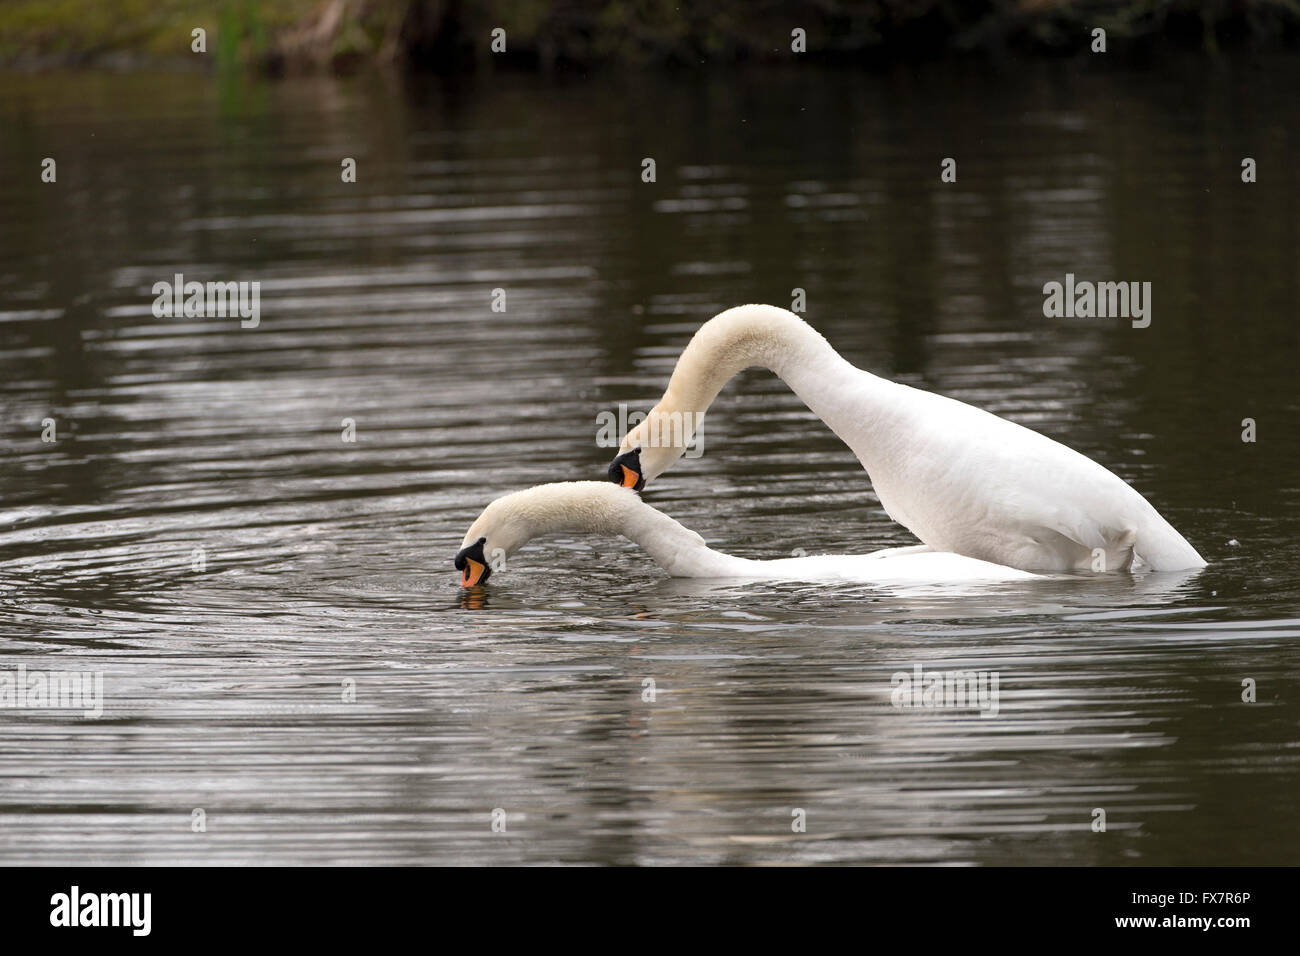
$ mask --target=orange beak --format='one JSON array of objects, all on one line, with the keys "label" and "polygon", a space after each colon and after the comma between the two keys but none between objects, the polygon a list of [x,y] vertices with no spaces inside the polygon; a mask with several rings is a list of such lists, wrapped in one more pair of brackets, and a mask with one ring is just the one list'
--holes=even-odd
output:
[{"label": "orange beak", "polygon": [[476,586],[483,575],[486,565],[472,559],[467,558],[461,581],[462,587],[468,588]]},{"label": "orange beak", "polygon": [[640,479],[636,472],[624,465],[621,466],[623,479],[620,486],[627,488],[635,488]]}]

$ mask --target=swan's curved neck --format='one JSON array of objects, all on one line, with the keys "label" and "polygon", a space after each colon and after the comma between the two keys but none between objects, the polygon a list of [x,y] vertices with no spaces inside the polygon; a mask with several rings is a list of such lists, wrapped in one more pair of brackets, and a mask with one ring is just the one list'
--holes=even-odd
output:
[{"label": "swan's curved neck", "polygon": [[661,405],[671,405],[682,410],[702,411],[708,407],[728,381],[745,368],[756,366],[766,367],[784,379],[804,366],[839,357],[823,337],[793,313],[772,306],[746,305],[724,311],[705,323],[695,334],[678,360]]},{"label": "swan's curved neck", "polygon": [[[609,483],[588,481],[544,485],[500,499],[489,510],[504,509],[508,515],[508,529],[500,540],[510,553],[531,539],[550,534],[573,532],[622,535],[641,547],[663,569],[676,576],[707,576],[734,573],[748,561],[709,549],[700,535],[663,513],[644,503],[635,492]],[[481,531],[477,523],[466,536],[467,542],[475,539]]]},{"label": "swan's curved neck", "polygon": [[[766,367],[785,381],[813,412],[842,438],[849,429],[862,426],[864,389],[887,388],[889,383],[857,368],[840,356],[824,337],[795,314],[773,306],[745,305],[721,312],[699,329],[679,358],[663,397],[650,414],[650,418],[680,416],[689,425],[696,424],[728,381],[746,367]],[[851,400],[845,393],[851,383],[856,393]]]},{"label": "swan's curved neck", "polygon": [[642,548],[662,569],[675,576],[700,577],[731,574],[748,561],[710,549],[699,534],[687,528],[666,514],[638,501],[639,507],[630,508],[618,532]]}]

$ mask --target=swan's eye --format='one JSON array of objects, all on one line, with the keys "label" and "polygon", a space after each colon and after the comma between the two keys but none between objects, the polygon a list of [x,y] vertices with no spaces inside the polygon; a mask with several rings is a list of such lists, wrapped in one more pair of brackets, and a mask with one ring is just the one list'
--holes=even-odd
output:
[{"label": "swan's eye", "polygon": [[638,492],[644,488],[645,483],[640,458],[641,450],[639,446],[617,456],[611,463],[608,469],[609,480],[624,487],[631,488]]}]

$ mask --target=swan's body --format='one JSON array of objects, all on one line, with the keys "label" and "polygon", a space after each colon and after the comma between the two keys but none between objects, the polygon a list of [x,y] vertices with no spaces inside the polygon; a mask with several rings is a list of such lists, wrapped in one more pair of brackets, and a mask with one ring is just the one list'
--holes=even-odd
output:
[{"label": "swan's body", "polygon": [[934,551],[954,553],[1027,570],[1128,569],[1136,558],[1156,571],[1204,568],[1202,556],[1134,489],[1098,463],[1034,431],[956,400],[889,381],[857,368],[841,357],[820,334],[791,312],[770,306],[748,305],[724,311],[702,326],[682,353],[663,397],[645,420],[624,437],[616,465],[634,454],[640,480],[650,482],[682,456],[696,425],[726,382],[745,367],[762,366],[776,373],[847,444],[862,463],[886,512]]},{"label": "swan's body", "polygon": [[461,582],[467,586],[481,582],[514,551],[533,538],[552,533],[581,532],[624,536],[644,549],[657,564],[673,576],[696,578],[734,578],[806,581],[908,582],[913,583],[1001,582],[1035,579],[1038,575],[955,554],[933,552],[924,546],[897,548],[864,555],[820,555],[769,560],[754,560],[729,555],[709,548],[700,535],[642,501],[634,491],[606,482],[587,481],[545,484],[499,498],[491,502],[467,532],[455,566],[464,572]]}]

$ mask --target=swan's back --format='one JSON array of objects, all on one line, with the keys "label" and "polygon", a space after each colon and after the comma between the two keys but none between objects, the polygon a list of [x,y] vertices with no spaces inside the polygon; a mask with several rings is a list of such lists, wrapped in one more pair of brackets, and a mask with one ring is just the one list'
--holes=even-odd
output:
[{"label": "swan's back", "polygon": [[1141,494],[1099,463],[1042,434],[955,399],[897,384],[885,413],[888,427],[875,429],[869,440],[849,444],[863,463],[887,512],[937,551],[952,551],[1023,568],[1064,570],[1093,568],[1100,548],[1109,569],[1129,566],[1135,554],[1156,570],[1175,570],[1204,567],[1205,561]]}]

